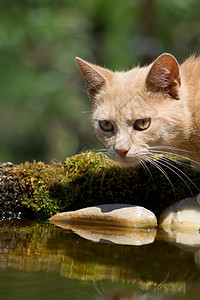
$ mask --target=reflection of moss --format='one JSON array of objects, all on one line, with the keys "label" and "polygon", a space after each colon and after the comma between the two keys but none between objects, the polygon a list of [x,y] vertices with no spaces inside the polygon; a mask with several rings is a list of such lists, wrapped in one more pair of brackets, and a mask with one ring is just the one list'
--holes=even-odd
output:
[{"label": "reflection of moss", "polygon": [[159,291],[175,294],[184,292],[185,282],[197,271],[193,262],[193,253],[183,254],[182,250],[173,245],[162,243],[156,244],[156,243],[140,247],[126,246],[113,244],[95,243],[81,238],[71,233],[67,232],[48,223],[25,221],[6,221],[2,222],[0,252],[0,268],[10,267],[22,271],[36,272],[45,271],[59,274],[67,278],[76,279],[87,281],[93,280],[109,280],[113,282],[133,285],[137,290],[146,291],[154,289],[161,283]]},{"label": "reflection of moss", "polygon": [[[9,172],[19,181],[20,189],[20,193],[14,196],[21,200],[21,211],[29,209],[29,212],[35,213],[38,216],[48,217],[60,211],[75,209],[82,207],[106,203],[125,203],[141,205],[152,210],[158,215],[163,209],[174,201],[191,195],[189,188],[195,193],[195,186],[181,173],[184,181],[171,171],[163,168],[167,173],[173,185],[174,190],[164,175],[160,171],[153,167],[148,165],[149,172],[141,167],[125,169],[109,159],[101,153],[87,152],[69,158],[62,162],[46,165],[41,162],[26,163],[11,168]],[[189,167],[183,167],[177,166],[190,177],[193,182],[197,183],[200,176],[191,171]]]}]

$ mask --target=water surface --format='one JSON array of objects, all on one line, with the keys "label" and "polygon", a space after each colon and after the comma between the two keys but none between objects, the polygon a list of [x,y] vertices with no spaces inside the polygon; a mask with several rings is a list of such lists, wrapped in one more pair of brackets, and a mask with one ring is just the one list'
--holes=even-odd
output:
[{"label": "water surface", "polygon": [[168,241],[163,237],[162,233],[158,233],[154,242],[139,246],[114,244],[106,241],[100,242],[91,241],[76,234],[71,231],[56,226],[48,222],[24,220],[1,220],[0,225],[0,287],[1,299],[5,300],[18,299],[40,300],[51,299],[89,299],[139,299],[143,300],[150,299],[186,299],[191,300],[200,299],[200,257],[198,245],[183,245]]}]

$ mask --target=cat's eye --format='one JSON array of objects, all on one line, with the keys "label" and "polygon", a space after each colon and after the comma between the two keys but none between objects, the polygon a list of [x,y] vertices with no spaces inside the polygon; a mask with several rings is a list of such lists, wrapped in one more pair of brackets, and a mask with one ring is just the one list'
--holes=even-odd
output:
[{"label": "cat's eye", "polygon": [[99,121],[100,128],[104,131],[107,132],[113,132],[114,130],[114,126],[110,121],[106,120],[101,120],[103,121]]},{"label": "cat's eye", "polygon": [[146,130],[148,127],[149,129],[149,127],[151,123],[151,119],[149,118],[144,118],[136,120],[133,126],[135,130],[140,131]]}]

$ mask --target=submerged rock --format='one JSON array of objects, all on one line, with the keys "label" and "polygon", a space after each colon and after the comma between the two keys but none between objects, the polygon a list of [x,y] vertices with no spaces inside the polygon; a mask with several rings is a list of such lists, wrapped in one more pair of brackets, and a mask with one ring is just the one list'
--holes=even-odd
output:
[{"label": "submerged rock", "polygon": [[67,222],[71,224],[84,224],[94,225],[115,226],[120,227],[143,228],[152,228],[157,226],[157,220],[154,214],[150,211],[142,207],[138,206],[129,205],[121,204],[107,204],[91,207],[89,207],[74,211],[59,213],[51,217],[50,219],[52,222],[56,221],[63,222]]}]

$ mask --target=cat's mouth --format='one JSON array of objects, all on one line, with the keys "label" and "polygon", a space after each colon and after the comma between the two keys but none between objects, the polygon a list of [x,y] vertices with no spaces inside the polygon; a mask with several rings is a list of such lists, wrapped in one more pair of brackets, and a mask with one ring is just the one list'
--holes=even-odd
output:
[{"label": "cat's mouth", "polygon": [[126,167],[134,167],[138,165],[139,163],[139,161],[135,159],[129,160],[128,160],[121,159],[117,161],[123,166]]},{"label": "cat's mouth", "polygon": [[126,167],[134,167],[138,165],[139,164],[140,164],[139,158],[138,160],[136,157],[123,157],[122,159],[122,157],[110,154],[110,156],[109,154],[110,158],[119,163],[123,166]]}]

